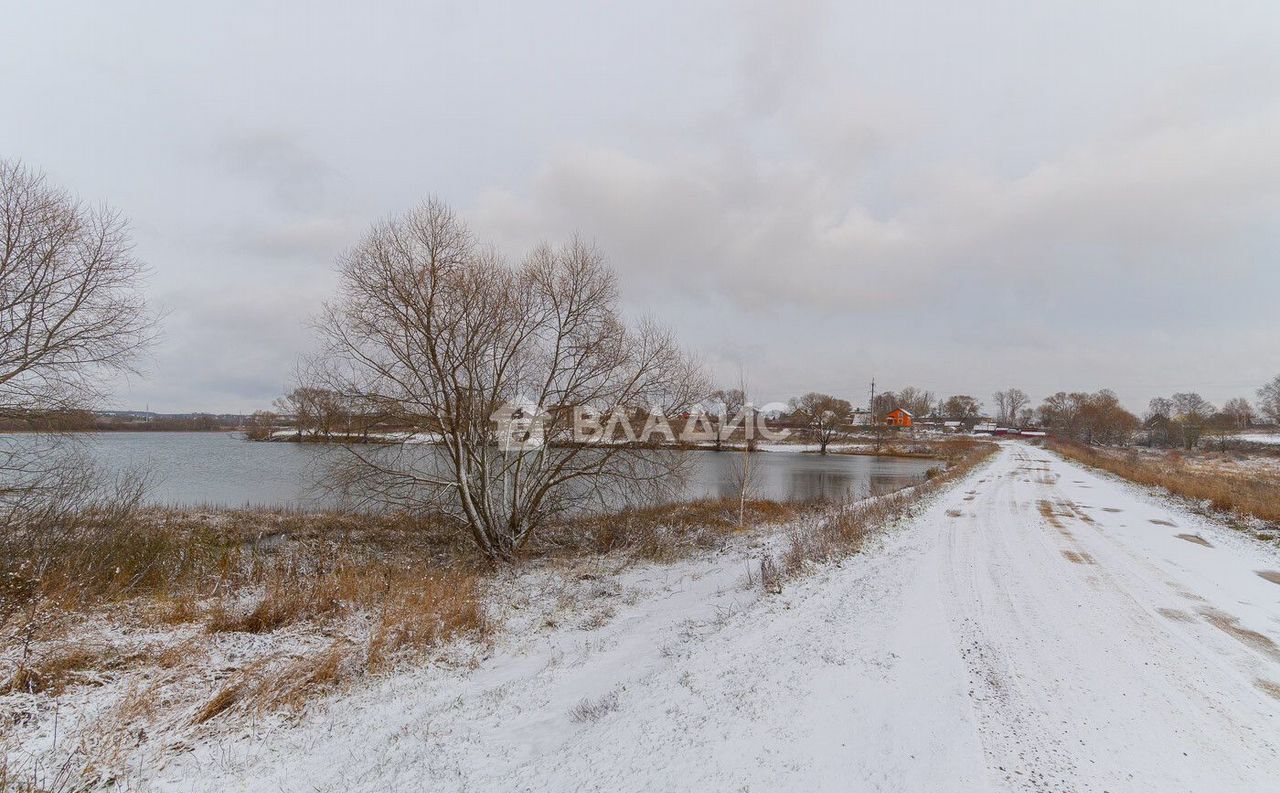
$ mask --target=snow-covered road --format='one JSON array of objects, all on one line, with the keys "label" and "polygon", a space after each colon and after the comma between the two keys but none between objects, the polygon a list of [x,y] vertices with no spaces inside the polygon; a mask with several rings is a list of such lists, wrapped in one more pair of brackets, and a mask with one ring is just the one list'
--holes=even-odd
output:
[{"label": "snow-covered road", "polygon": [[751,554],[623,573],[612,619],[602,627],[556,627],[501,644],[475,669],[407,674],[343,699],[297,728],[237,739],[183,756],[150,781],[174,789],[348,790],[925,791],[1038,790],[1119,791],[1263,791],[1280,786],[1280,560],[1271,548],[1118,481],[1020,443],[1007,443],[995,458],[858,556],[788,586],[783,595],[763,597],[741,585]]}]

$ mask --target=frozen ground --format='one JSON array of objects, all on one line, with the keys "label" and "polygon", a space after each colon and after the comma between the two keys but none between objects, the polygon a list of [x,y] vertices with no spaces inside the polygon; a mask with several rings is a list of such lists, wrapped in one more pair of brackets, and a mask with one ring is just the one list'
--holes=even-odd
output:
[{"label": "frozen ground", "polygon": [[1211,448],[1189,452],[1173,449],[1131,447],[1126,450],[1110,450],[1103,452],[1118,458],[1135,453],[1148,462],[1169,469],[1183,468],[1198,474],[1233,476],[1263,476],[1280,477],[1280,455],[1275,454],[1280,448],[1265,447],[1248,451],[1233,449],[1222,451]]},{"label": "frozen ground", "polygon": [[1141,791],[1257,791],[1274,789],[1280,774],[1280,588],[1280,561],[1273,550],[1127,484],[1022,444],[1008,443],[994,460],[930,502],[861,555],[787,585],[782,595],[762,596],[744,580],[760,549],[745,547],[707,559],[584,578],[570,594],[605,617],[552,625],[537,607],[511,611],[505,637],[475,663],[402,674],[331,701],[296,725],[267,724],[204,737],[189,751],[139,772],[143,787],[182,791],[969,791],[1002,790]]}]

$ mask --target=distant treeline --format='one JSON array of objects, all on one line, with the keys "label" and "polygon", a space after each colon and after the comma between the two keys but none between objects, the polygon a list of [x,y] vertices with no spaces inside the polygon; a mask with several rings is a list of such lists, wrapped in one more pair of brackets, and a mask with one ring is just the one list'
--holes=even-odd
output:
[{"label": "distant treeline", "polygon": [[191,414],[170,415],[156,414],[106,414],[87,411],[63,411],[51,413],[0,416],[0,432],[102,432],[123,431],[138,432],[209,431],[234,431],[244,429],[247,417],[235,415]]}]

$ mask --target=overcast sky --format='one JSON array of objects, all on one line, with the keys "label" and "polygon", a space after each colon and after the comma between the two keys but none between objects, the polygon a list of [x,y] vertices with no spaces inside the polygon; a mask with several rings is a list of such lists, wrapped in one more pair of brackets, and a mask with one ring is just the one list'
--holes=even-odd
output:
[{"label": "overcast sky", "polygon": [[139,375],[118,388],[114,405],[160,411],[246,411],[267,406],[284,388],[310,337],[307,323],[334,288],[333,260],[374,221],[435,193],[514,260],[533,243],[580,233],[597,242],[620,273],[628,311],[663,319],[727,384],[743,369],[758,402],[823,389],[865,405],[867,382],[989,397],[993,389],[1018,385],[1038,399],[1054,391],[1111,387],[1135,410],[1156,394],[1196,389],[1215,402],[1252,392],[1280,370],[1280,5],[1275,2],[927,2],[511,2],[23,3],[0,0],[0,156],[20,158],[86,199],[110,203],[131,217],[138,254],[152,267],[149,300],[166,315],[161,341]]}]

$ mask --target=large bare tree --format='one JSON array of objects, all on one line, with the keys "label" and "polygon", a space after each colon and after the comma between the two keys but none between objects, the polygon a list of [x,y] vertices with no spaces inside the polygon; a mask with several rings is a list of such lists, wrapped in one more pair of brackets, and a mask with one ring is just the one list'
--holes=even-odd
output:
[{"label": "large bare tree", "polygon": [[[89,206],[47,182],[46,177],[18,162],[0,160],[0,417],[29,419],[91,406],[100,395],[108,376],[130,370],[137,356],[151,339],[153,325],[138,287],[145,268],[133,252],[128,225],[118,213],[106,208]],[[49,498],[69,498],[88,477],[78,456],[49,436],[0,442],[0,503],[5,521],[47,513]]]},{"label": "large bare tree", "polygon": [[[359,497],[404,508],[440,510],[468,531],[485,556],[509,560],[546,520],[588,500],[668,481],[673,453],[638,442],[575,443],[572,422],[585,407],[613,417],[651,410],[661,421],[689,411],[706,393],[697,368],[664,329],[647,320],[630,327],[619,314],[617,280],[595,248],[577,239],[557,248],[539,246],[515,267],[478,242],[462,221],[443,203],[430,199],[413,210],[376,225],[339,261],[339,297],[327,306],[320,329],[326,344],[320,365],[324,385],[389,423],[437,435],[443,447],[437,455],[412,446],[351,450],[358,462],[344,471],[343,486]],[[499,446],[504,416],[509,426],[539,429],[513,450]]]},{"label": "large bare tree", "polygon": [[0,160],[0,337],[0,410],[8,414],[56,410],[83,406],[99,396],[104,375],[129,369],[150,338],[152,325],[138,287],[145,268],[134,255],[127,222],[115,211],[86,205],[47,183],[45,177],[20,163]]}]

